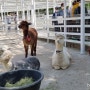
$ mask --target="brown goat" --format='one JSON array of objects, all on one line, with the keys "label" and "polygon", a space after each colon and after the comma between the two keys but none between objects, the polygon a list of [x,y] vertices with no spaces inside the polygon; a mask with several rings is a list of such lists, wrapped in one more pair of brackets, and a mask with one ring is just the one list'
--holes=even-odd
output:
[{"label": "brown goat", "polygon": [[36,53],[37,41],[38,34],[36,30],[37,29],[31,28],[29,28],[29,25],[32,24],[27,22],[27,21],[21,21],[19,26],[18,27],[23,30],[23,41],[25,52],[25,57],[29,56],[28,55],[28,49],[30,44],[31,50],[31,56],[35,56],[34,55],[36,56]]}]

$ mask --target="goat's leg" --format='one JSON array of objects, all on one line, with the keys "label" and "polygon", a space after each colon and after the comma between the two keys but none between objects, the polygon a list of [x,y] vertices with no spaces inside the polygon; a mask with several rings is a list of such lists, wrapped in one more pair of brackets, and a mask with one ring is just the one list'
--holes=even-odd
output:
[{"label": "goat's leg", "polygon": [[31,56],[33,56],[34,44],[33,44],[29,47],[31,47]]},{"label": "goat's leg", "polygon": [[28,55],[28,46],[26,45],[24,45],[25,53],[25,59]]},{"label": "goat's leg", "polygon": [[34,47],[34,54],[36,57],[36,50],[37,44],[35,42]]},{"label": "goat's leg", "polygon": [[34,50],[34,54],[36,57],[36,53],[37,45],[37,38],[35,43]]}]

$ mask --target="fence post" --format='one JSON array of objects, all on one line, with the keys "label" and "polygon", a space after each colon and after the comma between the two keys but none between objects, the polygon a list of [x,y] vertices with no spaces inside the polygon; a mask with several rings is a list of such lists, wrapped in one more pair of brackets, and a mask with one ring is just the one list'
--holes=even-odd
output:
[{"label": "fence post", "polygon": [[47,15],[46,21],[48,21],[46,22],[47,28],[47,42],[49,42],[49,27],[48,23],[50,22],[48,22],[49,20],[49,15],[48,4],[48,0],[46,1],[47,5],[46,14],[47,12],[46,16]]},{"label": "fence post", "polygon": [[80,52],[81,54],[85,54],[85,0],[81,0],[81,47],[79,48],[81,48]]}]

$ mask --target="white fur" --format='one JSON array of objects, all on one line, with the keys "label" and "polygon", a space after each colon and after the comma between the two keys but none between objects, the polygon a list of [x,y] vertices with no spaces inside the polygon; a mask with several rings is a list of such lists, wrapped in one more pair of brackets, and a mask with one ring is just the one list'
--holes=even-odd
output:
[{"label": "white fur", "polygon": [[6,50],[8,49],[5,45],[5,49],[4,47],[0,48],[0,51],[4,51],[3,52],[0,56],[0,62],[3,66],[4,70],[3,68],[3,72],[10,71],[12,67],[12,61],[11,63],[12,54],[10,50]]},{"label": "white fur", "polygon": [[[65,69],[69,67],[70,66],[70,62],[71,56],[67,50],[66,46],[65,48],[64,45],[64,36],[59,34],[57,35],[56,33],[55,38],[55,42],[56,48],[53,54],[52,59],[52,67],[55,69],[61,69],[59,68],[64,69]],[[61,52],[56,52],[59,51]]]}]

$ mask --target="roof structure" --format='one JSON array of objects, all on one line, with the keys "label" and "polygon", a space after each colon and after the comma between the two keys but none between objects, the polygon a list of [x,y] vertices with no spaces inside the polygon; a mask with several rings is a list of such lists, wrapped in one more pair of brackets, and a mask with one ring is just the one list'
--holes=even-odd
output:
[{"label": "roof structure", "polygon": [[[4,12],[2,11],[6,12],[17,11],[16,7],[17,8],[18,6],[18,11],[22,11],[22,9],[27,10],[29,9],[30,11],[32,8],[32,0],[0,0],[0,8],[1,6],[0,12]],[[47,1],[47,0],[33,0],[35,3],[35,7],[36,9],[40,9],[43,8],[41,9],[46,8],[47,3],[46,5]],[[48,1],[49,7],[53,7],[54,1],[56,5],[59,6],[60,4],[61,3],[65,0],[48,0]],[[67,2],[69,1],[67,0],[66,0]]]}]

